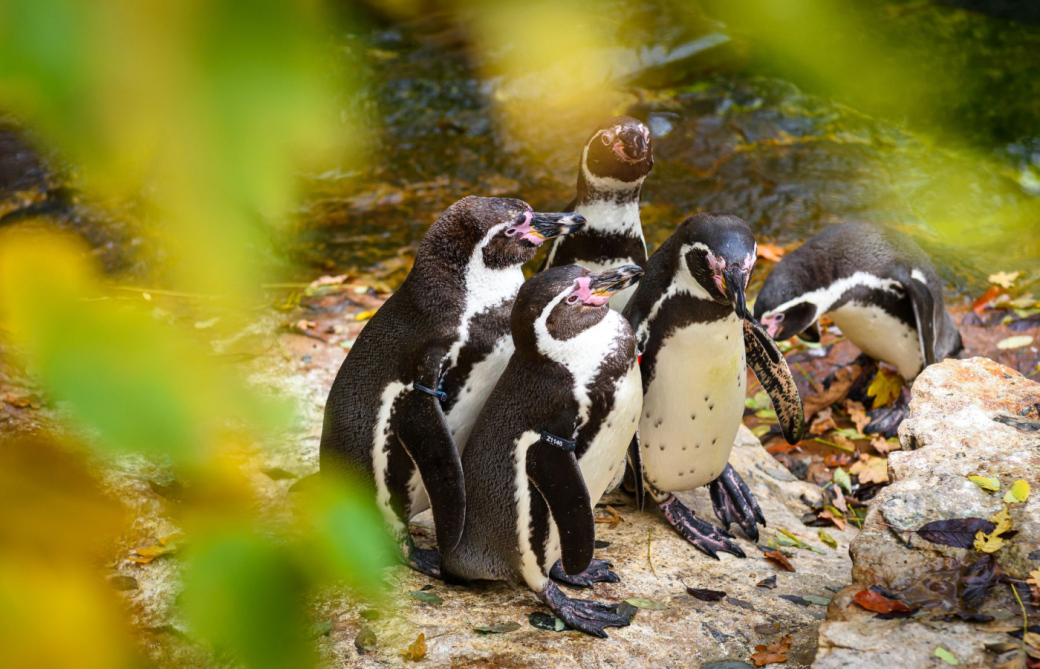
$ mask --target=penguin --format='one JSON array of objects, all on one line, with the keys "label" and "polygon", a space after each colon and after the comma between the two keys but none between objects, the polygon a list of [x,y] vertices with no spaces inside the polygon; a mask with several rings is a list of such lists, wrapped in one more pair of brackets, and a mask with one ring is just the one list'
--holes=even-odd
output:
[{"label": "penguin", "polygon": [[745,557],[729,533],[695,516],[671,493],[709,485],[714,512],[727,528],[735,521],[752,541],[758,538],[757,522],[765,526],[765,518],[749,490],[728,461],[743,414],[748,362],[771,398],[784,435],[791,444],[800,440],[804,425],[803,409],[795,382],[776,344],[746,310],[745,290],[756,263],[757,245],[749,226],[739,217],[722,213],[700,213],[685,220],[648,261],[644,277],[624,313],[636,336],[641,356],[640,367],[644,398],[638,433],[628,454],[638,507],[643,508],[645,491],[650,494],[668,521],[683,537],[714,559],[719,551]]},{"label": "penguin", "polygon": [[[754,313],[773,338],[781,340],[797,335],[811,341],[819,341],[818,318],[826,313],[845,336],[867,356],[893,366],[904,379],[911,383],[925,367],[964,351],[960,332],[945,309],[941,281],[927,254],[908,236],[884,225],[862,222],[848,222],[826,228],[780,260],[766,280],[755,302]],[[908,412],[908,392],[892,408],[872,412],[872,423],[865,429],[891,436]]]},{"label": "penguin", "polygon": [[512,303],[524,279],[521,267],[544,241],[582,228],[582,216],[570,213],[534,213],[526,203],[513,199],[468,197],[452,204],[430,228],[418,248],[414,265],[406,279],[366,325],[337,374],[326,403],[319,455],[320,475],[358,477],[375,495],[376,502],[410,566],[433,577],[440,574],[438,552],[415,548],[406,521],[432,504],[438,546],[441,551],[454,545],[461,534],[466,505],[461,459],[468,431],[513,352],[508,321]]},{"label": "penguin", "polygon": [[[625,264],[644,265],[648,256],[640,220],[639,208],[642,184],[654,164],[649,128],[635,118],[624,116],[610,119],[599,126],[592,134],[582,149],[577,184],[577,197],[567,209],[582,215],[587,221],[586,227],[577,234],[557,239],[553,244],[541,269],[574,263],[595,271]],[[631,296],[630,290],[615,295],[611,301],[611,307],[621,311]]]},{"label": "penguin", "polygon": [[635,264],[593,273],[575,265],[552,268],[535,276],[522,286],[512,311],[512,328],[516,349],[476,423],[462,463],[466,474],[467,515],[460,542],[442,555],[445,575],[461,581],[500,580],[526,584],[554,613],[572,627],[594,636],[606,638],[605,627],[628,625],[608,604],[566,597],[553,580],[580,587],[618,580],[609,563],[594,559],[594,505],[623,468],[627,448],[636,429],[643,395],[632,331],[622,315],[606,306],[610,297],[636,283],[643,270]]}]

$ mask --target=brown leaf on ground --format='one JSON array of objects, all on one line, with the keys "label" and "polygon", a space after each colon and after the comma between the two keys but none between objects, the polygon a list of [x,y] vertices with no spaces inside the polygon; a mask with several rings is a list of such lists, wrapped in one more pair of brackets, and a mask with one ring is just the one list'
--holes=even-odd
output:
[{"label": "brown leaf on ground", "polygon": [[757,667],[764,666],[770,664],[786,662],[792,639],[790,635],[785,635],[781,640],[767,645],[759,644],[754,647],[756,651],[750,658],[753,664]]},{"label": "brown leaf on ground", "polygon": [[847,411],[850,419],[854,424],[860,434],[864,434],[863,429],[870,423],[871,419],[867,416],[865,407],[862,403],[851,400],[846,400],[845,405]]},{"label": "brown leaf on ground", "polygon": [[425,657],[427,650],[427,646],[424,633],[420,633],[415,642],[409,645],[408,649],[404,651],[400,651],[405,661],[419,661]]},{"label": "brown leaf on ground", "polygon": [[614,507],[607,505],[604,509],[611,515],[608,517],[595,517],[595,523],[609,524],[611,528],[616,528],[620,523],[625,521],[623,519]]},{"label": "brown leaf on ground", "polygon": [[886,456],[891,450],[901,450],[901,443],[897,440],[890,442],[880,435],[873,435],[871,441],[871,446],[881,455]]},{"label": "brown leaf on ground", "polygon": [[870,456],[863,454],[861,459],[850,467],[849,472],[857,475],[860,483],[864,485],[872,483],[887,483],[889,479],[887,469],[887,459],[874,456]]},{"label": "brown leaf on ground", "polygon": [[783,555],[780,551],[774,550],[775,551],[763,552],[764,557],[774,561],[786,570],[794,573],[796,570],[785,555]]},{"label": "brown leaf on ground", "polygon": [[836,433],[830,436],[835,443],[844,448],[850,452],[857,452],[857,445],[851,440],[843,435]]},{"label": "brown leaf on ground", "polygon": [[850,388],[862,370],[858,365],[847,365],[837,369],[829,387],[825,389],[821,387],[815,388],[816,392],[803,398],[804,412],[806,416],[813,416],[833,404],[840,402],[845,399]]},{"label": "brown leaf on ground", "polygon": [[846,528],[846,521],[841,517],[830,510],[825,509],[817,516],[821,519],[830,520],[839,530],[844,531]]},{"label": "brown leaf on ground", "polygon": [[1005,292],[1001,287],[992,284],[987,291],[974,302],[972,309],[977,315],[981,315],[996,299],[998,297]]},{"label": "brown leaf on ground", "polygon": [[768,243],[763,243],[758,245],[757,250],[757,257],[774,262],[779,262],[786,252],[784,248],[774,244]]},{"label": "brown leaf on ground", "polygon": [[780,441],[767,447],[766,446],[766,451],[774,455],[783,454],[788,453],[797,449],[801,446],[801,442],[794,444],[790,444],[785,441]]},{"label": "brown leaf on ground", "polygon": [[18,397],[12,394],[9,394],[4,398],[4,402],[16,408],[25,408],[40,409],[41,405],[39,402],[29,397]]},{"label": "brown leaf on ground", "polygon": [[839,429],[833,418],[832,409],[828,407],[820,411],[809,427],[809,433],[813,435],[822,435],[833,429]]},{"label": "brown leaf on ground", "polygon": [[912,609],[899,601],[890,599],[870,590],[861,590],[854,595],[853,601],[864,609],[877,613],[906,612]]},{"label": "brown leaf on ground", "polygon": [[843,453],[839,454],[827,454],[824,459],[824,463],[829,467],[844,467],[848,465],[852,462],[852,458],[848,454]]},{"label": "brown leaf on ground", "polygon": [[1029,584],[1034,605],[1040,606],[1040,569],[1038,569],[1033,571],[1029,572],[1029,579],[1027,579],[1027,583]]}]

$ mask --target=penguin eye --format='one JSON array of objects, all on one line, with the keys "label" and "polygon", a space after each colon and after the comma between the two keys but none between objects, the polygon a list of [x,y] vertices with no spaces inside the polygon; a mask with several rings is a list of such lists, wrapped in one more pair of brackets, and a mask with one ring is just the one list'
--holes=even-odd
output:
[{"label": "penguin eye", "polygon": [[576,294],[572,294],[566,299],[566,303],[572,305],[577,303],[580,297]]},{"label": "penguin eye", "polygon": [[601,141],[605,146],[609,146],[613,141],[612,137],[607,133],[603,133],[601,136]]},{"label": "penguin eye", "polygon": [[518,232],[518,230],[514,227],[510,227],[505,230],[505,234],[508,238],[509,237],[515,236]]},{"label": "penguin eye", "polygon": [[773,320],[778,323],[784,321],[785,316],[784,312],[777,312],[779,313],[775,314]]}]

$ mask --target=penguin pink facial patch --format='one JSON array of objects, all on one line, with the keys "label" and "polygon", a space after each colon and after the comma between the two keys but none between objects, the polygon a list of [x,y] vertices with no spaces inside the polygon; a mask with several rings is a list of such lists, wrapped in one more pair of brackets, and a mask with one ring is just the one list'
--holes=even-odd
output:
[{"label": "penguin pink facial patch", "polygon": [[576,280],[577,289],[573,294],[578,296],[583,304],[591,306],[601,306],[607,303],[610,299],[610,295],[598,294],[591,289],[591,277],[582,277]]},{"label": "penguin pink facial patch", "polygon": [[524,213],[522,222],[516,225],[508,227],[505,233],[507,237],[514,237],[521,234],[521,238],[531,243],[536,246],[545,241],[545,237],[534,230],[531,224],[533,217],[533,213],[529,211]]}]

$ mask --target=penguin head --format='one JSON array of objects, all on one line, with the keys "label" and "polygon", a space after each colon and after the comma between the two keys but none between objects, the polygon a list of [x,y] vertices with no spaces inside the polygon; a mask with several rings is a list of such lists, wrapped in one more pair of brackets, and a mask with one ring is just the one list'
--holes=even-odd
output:
[{"label": "penguin head", "polygon": [[653,156],[649,128],[633,117],[615,117],[601,124],[593,133],[585,145],[582,160],[583,175],[589,184],[602,189],[627,189],[639,185],[651,170],[653,163]]},{"label": "penguin head", "polygon": [[692,278],[710,299],[718,303],[731,305],[739,318],[744,319],[749,315],[746,307],[745,290],[753,272],[757,257],[757,245],[749,226],[739,217],[723,213],[702,213],[690,217],[682,223],[676,233],[679,242],[680,272]]},{"label": "penguin head", "polygon": [[469,196],[451,205],[431,227],[423,239],[416,256],[416,266],[446,264],[455,272],[464,272],[474,257],[478,257],[483,266],[490,269],[501,269],[524,264],[532,259],[539,245],[548,240],[580,230],[585,224],[585,219],[576,213],[537,213],[526,203],[518,199],[477,197]]},{"label": "penguin head", "polygon": [[[793,336],[802,335],[819,317],[817,306],[808,300],[801,299],[802,288],[806,285],[805,276],[799,276],[797,263],[786,262],[782,261],[775,266],[765,282],[755,302],[754,311],[755,317],[775,340],[785,340]],[[811,339],[813,335],[806,335],[805,339]]]},{"label": "penguin head", "polygon": [[517,349],[545,351],[552,348],[552,342],[569,340],[599,323],[612,312],[607,305],[611,296],[635,284],[643,274],[643,269],[637,265],[625,265],[597,272],[575,265],[562,265],[543,271],[524,283],[517,296],[511,315],[511,327]]}]

